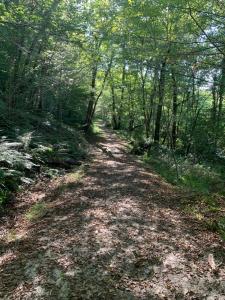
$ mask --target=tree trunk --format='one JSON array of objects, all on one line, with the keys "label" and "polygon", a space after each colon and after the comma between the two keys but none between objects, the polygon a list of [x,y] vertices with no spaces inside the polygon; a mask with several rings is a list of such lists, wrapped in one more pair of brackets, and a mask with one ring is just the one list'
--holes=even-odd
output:
[{"label": "tree trunk", "polygon": [[90,127],[92,119],[92,113],[95,101],[96,93],[96,83],[97,69],[97,65],[96,65],[92,68],[92,72],[91,89],[90,96],[87,110],[85,122],[84,128],[88,130]]},{"label": "tree trunk", "polygon": [[225,89],[225,54],[222,60],[221,67],[221,76],[219,86],[218,97],[219,95],[218,112],[218,127],[220,126],[220,122],[222,117],[222,112],[223,104]]},{"label": "tree trunk", "polygon": [[159,142],[160,138],[161,120],[163,104],[164,100],[165,88],[166,62],[166,58],[165,58],[161,66],[159,82],[159,100],[157,110],[155,124],[154,141],[157,145]]},{"label": "tree trunk", "polygon": [[177,132],[177,111],[178,105],[177,100],[178,94],[177,87],[177,83],[175,73],[173,69],[172,70],[172,75],[173,93],[173,101],[172,114],[173,112],[172,121],[172,142],[172,148],[174,149],[176,148]]},{"label": "tree trunk", "polygon": [[112,126],[114,130],[117,130],[118,129],[118,125],[117,116],[116,109],[115,94],[114,84],[112,81],[111,85],[111,89],[112,103]]}]

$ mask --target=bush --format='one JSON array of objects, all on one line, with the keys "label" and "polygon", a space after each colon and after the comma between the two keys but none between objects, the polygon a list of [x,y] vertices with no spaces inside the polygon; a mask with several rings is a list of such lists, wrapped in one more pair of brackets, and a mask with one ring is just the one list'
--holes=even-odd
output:
[{"label": "bush", "polygon": [[61,168],[68,169],[79,162],[85,155],[86,142],[81,132],[75,128],[57,121],[53,115],[48,114],[39,116],[35,115],[28,116],[26,113],[17,112],[16,116],[13,124],[9,119],[1,131],[2,136],[0,146],[0,206],[4,205],[7,201],[11,192],[15,192],[21,185],[32,183],[32,180],[38,173],[43,171],[48,177],[52,174],[58,174],[56,169]]},{"label": "bush", "polygon": [[222,238],[225,240],[225,217],[221,217],[218,221],[218,230]]}]

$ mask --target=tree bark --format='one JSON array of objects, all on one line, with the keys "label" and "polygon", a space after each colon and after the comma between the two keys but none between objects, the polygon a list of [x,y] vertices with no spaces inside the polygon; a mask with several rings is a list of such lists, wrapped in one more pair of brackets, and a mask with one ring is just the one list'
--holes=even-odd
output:
[{"label": "tree bark", "polygon": [[98,71],[97,65],[94,65],[92,69],[91,87],[90,97],[89,100],[86,116],[85,123],[85,125],[84,125],[86,129],[90,129],[89,128],[91,124],[91,118],[94,105],[95,101],[96,93],[95,88],[96,90],[96,83],[97,69]]},{"label": "tree bark", "polygon": [[159,85],[159,99],[156,116],[155,125],[154,139],[154,143],[158,144],[160,139],[161,120],[163,104],[164,100],[165,88],[166,62],[166,58],[165,58],[162,63],[160,72]]},{"label": "tree bark", "polygon": [[178,105],[177,101],[178,95],[177,83],[175,73],[173,68],[172,70],[172,76],[173,94],[173,101],[172,114],[173,112],[172,121],[172,135],[171,133],[172,139],[172,145],[171,145],[174,150],[176,148],[177,134],[177,111]]}]

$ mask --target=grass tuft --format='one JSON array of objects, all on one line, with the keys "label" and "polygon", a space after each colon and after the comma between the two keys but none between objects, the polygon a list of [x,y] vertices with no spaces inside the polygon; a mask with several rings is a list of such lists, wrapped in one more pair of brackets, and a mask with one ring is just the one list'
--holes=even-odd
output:
[{"label": "grass tuft", "polygon": [[34,204],[28,211],[25,216],[27,220],[32,221],[33,221],[37,220],[41,218],[46,214],[48,209],[47,210],[47,206],[46,204],[42,202],[37,202],[39,203]]}]

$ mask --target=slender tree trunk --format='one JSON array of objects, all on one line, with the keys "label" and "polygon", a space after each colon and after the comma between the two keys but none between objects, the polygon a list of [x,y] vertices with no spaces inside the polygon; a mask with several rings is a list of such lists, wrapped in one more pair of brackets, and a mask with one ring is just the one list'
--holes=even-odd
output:
[{"label": "slender tree trunk", "polygon": [[221,76],[219,86],[218,97],[219,95],[218,111],[218,127],[220,126],[220,122],[222,117],[222,112],[223,104],[225,89],[225,54],[222,60],[221,67]]},{"label": "slender tree trunk", "polygon": [[173,69],[172,70],[172,75],[173,93],[173,101],[172,114],[173,112],[172,121],[172,132],[171,137],[172,141],[172,148],[174,149],[176,148],[177,132],[177,111],[178,105],[177,100],[178,96],[177,87],[177,83],[175,73]]},{"label": "slender tree trunk", "polygon": [[154,78],[152,91],[151,91],[148,103],[148,107],[146,109],[146,126],[147,138],[149,138],[150,134],[151,124],[153,112],[154,99],[155,99],[157,92],[157,69],[155,69],[155,73]]},{"label": "slender tree trunk", "polygon": [[134,127],[134,105],[132,97],[131,86],[131,82],[128,86],[128,97],[129,101],[128,110],[128,114],[129,118],[128,123],[128,131],[131,132],[133,131]]},{"label": "slender tree trunk", "polygon": [[213,80],[212,95],[213,99],[212,106],[212,110],[211,115],[213,131],[214,141],[214,147],[216,151],[219,136],[221,135],[221,123],[223,112],[223,105],[225,89],[225,56],[224,56],[221,63],[221,70],[220,79],[216,76],[214,76]]},{"label": "slender tree trunk", "polygon": [[110,60],[110,61],[105,72],[104,77],[99,94],[97,96],[96,93],[96,83],[97,73],[98,69],[97,64],[93,67],[92,72],[91,90],[89,103],[88,104],[88,108],[87,110],[85,123],[84,127],[87,131],[90,128],[94,115],[98,101],[102,94],[106,83],[106,81],[111,69],[113,59],[113,55],[112,53]]},{"label": "slender tree trunk", "polygon": [[148,71],[148,68],[143,75],[143,65],[141,65],[141,84],[142,100],[142,107],[144,120],[145,134],[147,139],[149,137],[148,114],[146,103],[146,94],[145,89],[146,79]]},{"label": "slender tree trunk", "polygon": [[217,108],[218,103],[217,90],[216,86],[217,84],[217,76],[214,76],[213,79],[212,93],[212,97],[213,101],[212,102],[211,117],[212,123],[215,128],[215,122],[216,124]]},{"label": "slender tree trunk", "polygon": [[125,84],[126,69],[124,68],[126,68],[125,61],[124,62],[122,70],[121,87],[121,93],[120,102],[120,106],[118,112],[118,129],[122,128],[121,127],[122,116],[124,100]]},{"label": "slender tree trunk", "polygon": [[97,65],[95,65],[92,69],[91,87],[91,89],[89,101],[86,115],[85,126],[86,129],[90,129],[89,128],[91,124],[91,118],[94,105],[95,101],[96,93],[96,83],[97,69]]},{"label": "slender tree trunk", "polygon": [[159,100],[156,115],[155,125],[154,140],[155,143],[158,144],[160,139],[161,120],[163,104],[164,100],[165,88],[166,62],[166,58],[165,58],[161,66],[159,82]]},{"label": "slender tree trunk", "polygon": [[99,94],[95,97],[94,102],[93,108],[91,114],[90,123],[90,125],[93,119],[94,115],[94,114],[96,110],[97,104],[104,90],[107,79],[110,72],[113,60],[113,52],[112,54],[106,70],[105,72],[103,81],[101,87]]},{"label": "slender tree trunk", "polygon": [[112,105],[112,126],[114,130],[117,130],[118,128],[117,116],[116,109],[115,94],[114,84],[112,81],[111,85],[111,89]]}]

